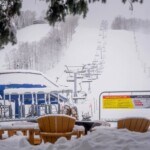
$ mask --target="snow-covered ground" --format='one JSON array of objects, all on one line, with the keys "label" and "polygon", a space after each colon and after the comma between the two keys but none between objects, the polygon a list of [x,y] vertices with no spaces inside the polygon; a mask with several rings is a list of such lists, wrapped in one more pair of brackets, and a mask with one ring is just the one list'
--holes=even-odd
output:
[{"label": "snow-covered ground", "polygon": [[[142,62],[143,60],[149,67],[150,65],[149,60],[148,55],[149,57],[148,45],[145,44],[145,40],[140,40],[142,37],[150,40],[150,35],[140,34],[140,38],[137,33],[137,41],[139,48],[136,52],[134,37],[133,39],[133,32],[114,30],[107,30],[105,37],[105,52],[103,52],[104,56],[104,63],[101,75],[100,74],[99,78],[91,83],[91,93],[88,92],[88,83],[82,84],[82,90],[87,92],[89,97],[88,99],[91,100],[89,103],[85,102],[79,109],[83,112],[87,110],[86,108],[88,107],[92,105],[93,111],[95,111],[96,113],[94,117],[96,119],[98,119],[98,110],[99,105],[96,106],[96,112],[94,109],[95,101],[97,101],[97,104],[99,103],[99,96],[101,92],[106,91],[142,91],[150,89],[150,78],[148,74],[144,70]],[[65,65],[72,66],[70,65],[76,66],[80,66],[86,64],[92,63],[94,56],[96,53],[98,44],[98,40],[102,40],[100,36],[98,36],[98,31],[93,29],[89,30],[85,28],[77,28],[76,34],[74,36],[73,40],[70,45],[67,52],[62,61],[53,69],[46,73],[55,80],[57,75],[59,78],[58,83],[65,85],[72,86],[73,89],[73,83],[66,83],[67,75],[63,71],[66,70]],[[87,44],[90,40],[90,46]],[[80,89],[79,85],[76,86]],[[74,46],[78,44],[78,46]],[[85,109],[83,108],[85,105]],[[90,108],[88,108],[89,112]],[[142,55],[139,54],[142,53]]]},{"label": "snow-covered ground", "polygon": [[102,127],[98,129],[81,138],[77,139],[72,138],[74,139],[68,141],[64,138],[59,138],[55,144],[47,143],[45,144],[43,143],[37,146],[33,146],[29,144],[26,138],[27,137],[19,136],[14,136],[9,138],[5,140],[0,140],[0,149],[3,150],[31,150],[29,149],[36,150],[71,150],[69,149],[76,150],[97,150],[101,149],[106,150],[141,150],[141,149],[145,150],[149,150],[150,144],[149,140],[150,136],[150,132],[145,133],[141,133],[131,132],[126,129],[121,129],[119,130],[114,128],[106,127]]},{"label": "snow-covered ground", "polygon": [[[82,85],[82,89],[88,93],[88,101],[78,102],[78,107],[80,115],[84,112],[90,112],[94,119],[99,119],[99,94],[104,91],[118,91],[141,90],[150,90],[150,70],[149,51],[149,47],[150,35],[136,32],[136,39],[134,36],[133,32],[125,31],[109,30],[105,30],[105,40],[100,36],[101,32],[99,29],[100,22],[97,17],[95,26],[91,21],[89,25],[90,17],[94,20],[95,13],[91,13],[84,21],[80,21],[72,40],[71,44],[68,47],[59,61],[59,63],[52,69],[44,72],[49,78],[54,80],[58,79],[57,82],[58,84],[68,86],[68,88],[73,87],[73,83],[67,83],[66,80],[67,74],[63,72],[66,70],[65,64],[69,66],[83,65],[87,64],[92,63],[98,47],[100,41],[104,44],[105,50],[103,53],[104,57],[103,58],[104,62],[102,72],[98,79],[91,83],[91,92],[88,91],[88,84]],[[95,131],[80,139],[74,139],[70,141],[67,141],[63,138],[59,139],[55,145],[51,144],[42,144],[38,146],[34,146],[30,145],[24,137],[20,136],[14,136],[6,140],[0,141],[0,149],[3,150],[13,149],[17,150],[22,149],[36,149],[55,150],[59,149],[64,150],[76,149],[87,150],[95,149],[114,150],[118,149],[127,150],[133,149],[139,150],[143,149],[148,150],[150,146],[150,132],[144,133],[145,134],[130,132],[126,130],[117,130],[113,128],[101,128]],[[37,25],[30,26],[17,32],[18,42],[28,42],[37,41],[44,37],[49,33],[50,29],[47,24],[43,24]],[[6,58],[9,53],[14,48],[18,46],[16,45],[13,47],[8,44],[5,49],[0,51],[0,69],[5,69],[6,65]],[[106,12],[101,14],[105,19]],[[112,9],[115,13],[119,11],[116,9]],[[107,6],[109,7],[112,5],[108,5],[103,8],[103,12]],[[95,4],[96,10],[98,10],[98,5]],[[91,12],[94,12],[94,6],[91,10]],[[79,83],[76,88],[80,88]],[[84,26],[86,23],[86,27]]]},{"label": "snow-covered ground", "polygon": [[6,62],[6,59],[10,56],[10,52],[19,47],[19,45],[21,45],[24,41],[24,43],[27,42],[29,43],[36,42],[40,41],[41,39],[47,36],[48,36],[48,35],[51,30],[50,26],[47,24],[33,24],[35,25],[31,25],[17,31],[17,44],[13,45],[9,44],[6,46],[5,47],[5,48],[1,50],[0,55],[1,55],[0,58],[0,69],[3,70],[1,69],[6,69],[6,64],[9,62]]},{"label": "snow-covered ground", "polygon": [[[65,51],[58,64],[52,69],[45,72],[45,73],[50,79],[55,81],[58,77],[57,84],[66,86],[73,89],[73,83],[68,83],[66,80],[68,74],[64,72],[67,68],[64,66],[79,66],[87,64],[92,63],[97,52],[97,48],[100,44],[99,43],[100,41],[104,48],[103,57],[104,62],[102,72],[98,79],[91,83],[91,91],[89,92],[87,83],[82,84],[82,90],[88,93],[88,101],[79,102],[78,106],[80,117],[83,113],[90,112],[94,119],[99,119],[99,96],[101,92],[106,91],[117,91],[150,90],[150,82],[149,69],[150,65],[149,58],[149,49],[148,42],[150,38],[150,34],[144,34],[136,32],[136,38],[135,40],[133,32],[122,30],[101,30],[101,32],[99,28],[83,27],[81,19],[79,25],[73,37],[72,41],[68,47]],[[39,25],[32,25],[18,31],[17,35],[18,39],[18,45],[20,41],[21,42],[30,42],[37,41],[41,39],[47,35],[51,30],[48,24],[41,24]],[[5,70],[6,58],[11,50],[13,52],[13,48],[18,46],[16,45],[12,46],[8,44],[5,49],[0,51],[0,68]],[[101,36],[104,31],[105,33],[105,39]],[[81,89],[78,83],[77,85],[77,90]]]}]

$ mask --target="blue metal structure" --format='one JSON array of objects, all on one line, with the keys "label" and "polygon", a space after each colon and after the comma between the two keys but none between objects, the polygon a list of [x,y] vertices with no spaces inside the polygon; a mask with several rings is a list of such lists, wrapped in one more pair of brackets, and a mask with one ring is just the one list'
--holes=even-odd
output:
[{"label": "blue metal structure", "polygon": [[[26,105],[32,105],[30,104],[37,105],[37,109],[38,107],[38,105],[47,104],[48,104],[48,99],[45,93],[40,93],[36,94],[32,93],[27,93],[21,94],[15,93],[11,94],[11,95],[7,93],[5,95],[4,91],[8,89],[15,89],[19,91],[21,89],[33,89],[33,88],[37,89],[37,88],[42,90],[42,89],[46,88],[57,89],[58,87],[56,84],[51,81],[41,73],[39,72],[23,70],[15,70],[11,71],[6,71],[0,72],[0,97],[4,100],[8,100],[12,102],[15,102],[15,118],[21,117],[20,116],[20,107],[19,103],[21,102],[21,104]],[[58,104],[58,94],[57,92],[55,93],[51,93],[50,96],[50,104]],[[66,101],[68,100],[64,97],[60,95],[59,97],[59,101]],[[29,80],[29,78],[34,80],[36,77],[36,80],[35,81]],[[23,76],[23,82],[21,79]]]}]

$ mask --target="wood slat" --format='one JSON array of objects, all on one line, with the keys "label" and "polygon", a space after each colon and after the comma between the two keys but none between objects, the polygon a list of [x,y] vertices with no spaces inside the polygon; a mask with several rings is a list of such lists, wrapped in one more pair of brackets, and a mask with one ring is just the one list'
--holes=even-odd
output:
[{"label": "wood slat", "polygon": [[71,119],[70,117],[69,121],[68,132],[71,132],[73,128],[75,123],[75,119]]},{"label": "wood slat", "polygon": [[117,127],[118,129],[123,128],[124,128],[124,120],[120,119],[122,120],[118,120]]},{"label": "wood slat", "polygon": [[39,127],[40,131],[44,131],[44,124],[41,118],[37,120]]},{"label": "wood slat", "polygon": [[55,115],[57,116],[51,115],[53,116],[47,115],[49,116],[43,116],[45,117],[38,118],[38,122],[40,130],[40,133],[44,141],[45,142],[49,142],[54,143],[59,137],[63,136],[67,138],[68,139],[70,139],[72,134],[73,134],[73,128],[75,123],[75,119],[69,116],[59,115]]},{"label": "wood slat", "polygon": [[148,130],[150,126],[150,121],[149,119],[145,128],[144,132],[148,131]]},{"label": "wood slat", "polygon": [[131,120],[131,122],[129,130],[134,131],[137,123],[137,119],[134,118],[129,120]]},{"label": "wood slat", "polygon": [[141,118],[138,118],[136,119],[137,121],[134,131],[139,132],[141,127],[144,122],[145,121]]},{"label": "wood slat", "polygon": [[148,120],[143,119],[141,126],[139,130],[141,132],[146,132],[147,131],[149,127],[149,123],[150,121]]},{"label": "wood slat", "polygon": [[117,125],[117,127],[118,129],[125,128],[129,129],[131,131],[142,132],[146,132],[148,129],[150,125],[150,120],[145,118],[123,118],[125,119],[118,120]]},{"label": "wood slat", "polygon": [[68,131],[69,123],[68,118],[66,117],[64,117],[62,121],[62,123],[63,131],[66,132]]},{"label": "wood slat", "polygon": [[131,119],[125,119],[124,122],[124,127],[128,129],[130,129],[131,123]]},{"label": "wood slat", "polygon": [[44,117],[42,118],[43,122],[43,130],[47,132],[50,132],[51,130],[50,126],[51,122],[51,119],[47,117],[46,118]]},{"label": "wood slat", "polygon": [[54,116],[50,117],[49,116],[50,122],[50,131],[48,131],[54,133],[57,132],[57,126],[56,117]]},{"label": "wood slat", "polygon": [[59,133],[63,132],[63,125],[62,120],[63,122],[63,117],[59,116],[55,119],[57,119],[57,133]]}]

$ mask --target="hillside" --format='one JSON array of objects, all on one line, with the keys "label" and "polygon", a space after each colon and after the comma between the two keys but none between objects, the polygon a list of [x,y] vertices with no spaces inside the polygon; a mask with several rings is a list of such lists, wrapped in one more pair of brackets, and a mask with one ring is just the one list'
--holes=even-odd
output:
[{"label": "hillside", "polygon": [[[82,65],[88,64],[93,62],[95,54],[97,53],[97,48],[100,40],[104,45],[103,59],[104,63],[101,70],[101,75],[99,75],[98,79],[93,81],[91,84],[91,90],[89,91],[89,87],[88,83],[84,83],[80,84],[83,80],[78,80],[79,85],[78,83],[77,87],[79,91],[82,85],[82,90],[87,92],[88,96],[89,102],[85,102],[83,106],[78,106],[82,113],[88,112],[92,113],[89,107],[92,105],[92,108],[95,112],[95,115],[92,117],[98,118],[98,114],[99,107],[98,103],[100,93],[104,91],[142,91],[150,89],[150,76],[149,67],[150,65],[148,57],[149,56],[148,45],[147,45],[150,35],[140,33],[136,33],[136,45],[135,40],[133,32],[122,30],[105,30],[105,39],[102,39],[98,30],[94,29],[91,30],[83,28],[77,28],[76,32],[70,45],[67,51],[65,56],[63,58],[55,68],[47,72],[48,76],[53,78],[55,81],[57,76],[58,78],[57,82],[62,85],[67,85],[73,87],[73,83],[66,82],[68,74],[64,73],[66,69],[65,65],[81,66]],[[95,102],[97,109],[95,110]],[[138,49],[136,46],[137,43]]]},{"label": "hillside", "polygon": [[[128,10],[128,4],[124,8],[122,3],[113,6],[113,2],[108,2],[107,5],[97,5],[100,3],[95,3],[90,6],[88,15],[84,20],[77,18],[73,19],[52,29],[48,24],[36,24],[28,26],[22,29],[18,30],[17,35],[18,42],[16,46],[8,45],[4,49],[0,51],[0,69],[32,69],[41,71],[47,75],[52,80],[57,82],[60,86],[74,89],[73,84],[67,82],[68,75],[66,72],[66,66],[81,66],[91,64],[96,60],[100,63],[99,67],[100,74],[97,80],[94,80],[90,85],[87,83],[83,83],[82,80],[78,80],[77,90],[86,92],[90,100],[90,106],[94,107],[94,102],[97,102],[99,98],[99,94],[103,91],[124,90],[150,90],[150,66],[149,55],[150,57],[149,47],[150,35],[140,31],[132,32],[134,31],[116,30],[110,30],[108,26],[101,26],[104,22],[109,24],[114,17],[120,14],[129,18],[134,15],[142,18],[146,18],[145,12],[149,10],[147,6],[148,1],[143,4],[144,7],[137,5],[133,14]],[[45,2],[39,3],[41,2],[33,0],[30,3],[31,8],[28,9],[36,12],[37,18],[41,15],[46,6]],[[23,10],[27,10],[29,1],[24,1]],[[99,17],[95,16],[95,12],[99,13]],[[83,105],[89,108],[89,103]],[[120,7],[124,10],[120,12]],[[141,9],[141,13],[137,11]],[[99,57],[95,58],[97,54]],[[96,50],[101,49],[99,52]],[[41,8],[39,10],[40,4]],[[81,108],[82,112],[83,108]]]},{"label": "hillside", "polygon": [[[106,30],[105,47],[105,52],[103,52],[104,58],[104,62],[105,62],[103,66],[102,73],[99,77],[99,79],[92,83],[93,91],[99,90],[97,91],[112,90],[148,90],[150,87],[150,79],[148,69],[150,65],[148,58],[149,55],[148,46],[146,46],[146,39],[148,40],[150,37],[149,35],[141,34],[139,35],[137,32],[137,41],[138,49],[136,49],[134,40],[132,32],[117,30]],[[50,70],[48,74],[56,79],[56,77],[60,77],[61,81],[61,76],[65,76],[64,70],[66,69],[64,65],[71,65],[75,66],[87,64],[92,62],[96,53],[99,39],[101,40],[101,38],[98,34],[97,30],[80,29],[78,28],[73,38],[73,40],[68,48],[64,57],[54,69]],[[144,63],[148,67],[144,69]],[[95,85],[98,88],[94,88]],[[144,38],[145,40],[140,40]]]},{"label": "hillside", "polygon": [[[150,90],[150,74],[149,69],[150,65],[149,60],[148,42],[150,35],[140,33],[136,32],[136,42],[133,32],[126,31],[122,30],[109,30],[105,29],[101,30],[90,28],[86,28],[78,27],[73,37],[72,41],[68,47],[63,53],[58,62],[53,69],[48,70],[44,72],[51,80],[56,81],[57,79],[57,84],[62,86],[66,86],[73,89],[73,83],[67,82],[68,74],[63,71],[67,70],[65,66],[79,66],[86,65],[93,62],[97,53],[97,47],[102,46],[104,51],[100,53],[98,59],[102,59],[103,63],[101,67],[101,74],[98,78],[91,83],[90,92],[88,83],[83,83],[82,80],[78,80],[77,89],[84,91],[88,93],[88,97],[91,101],[84,103],[84,107],[89,107],[89,103],[94,107],[94,102],[99,100],[99,94],[104,91],[118,91],[141,90]],[[33,25],[25,28],[18,31],[18,41],[23,42],[31,43],[34,41],[38,41],[43,38],[47,36],[50,31],[49,25],[43,24],[41,25]],[[17,45],[14,46],[8,45],[4,50],[0,51],[0,58],[1,62],[0,65],[0,69],[5,69],[7,63],[6,58],[11,55]],[[98,112],[96,112],[95,116],[98,116]],[[102,33],[105,33],[103,38]],[[48,63],[47,61],[43,63]],[[81,107],[82,112],[84,112]]]}]

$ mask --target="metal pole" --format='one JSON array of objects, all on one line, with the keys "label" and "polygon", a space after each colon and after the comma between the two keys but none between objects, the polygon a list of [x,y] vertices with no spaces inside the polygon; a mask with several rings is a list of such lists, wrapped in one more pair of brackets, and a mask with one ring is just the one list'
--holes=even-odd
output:
[{"label": "metal pole", "polygon": [[58,92],[58,114],[60,114],[60,96]]},{"label": "metal pole", "polygon": [[49,114],[52,114],[51,102],[50,98],[51,100],[51,93],[49,93],[48,96],[48,106]]},{"label": "metal pole", "polygon": [[34,115],[34,96],[32,92],[32,99],[31,110],[31,114],[33,118]]},{"label": "metal pole", "polygon": [[47,114],[47,108],[48,100],[48,96],[47,98],[48,94],[47,96],[45,92],[44,96],[45,102],[45,114]]},{"label": "metal pole", "polygon": [[6,98],[4,94],[4,119],[6,117],[5,110],[5,100]]},{"label": "metal pole", "polygon": [[22,100],[21,100],[23,97],[23,95],[21,96],[22,98],[19,99],[19,107],[20,109],[19,114],[19,118],[23,117],[22,116]]},{"label": "metal pole", "polygon": [[23,93],[22,100],[22,107],[21,105],[22,109],[22,117],[25,117],[25,108],[24,99],[24,95]]},{"label": "metal pole", "polygon": [[[74,76],[74,97],[77,97],[77,73],[75,71]],[[77,99],[75,99],[75,103],[77,103]]]},{"label": "metal pole", "polygon": [[38,116],[39,115],[38,110],[38,96],[36,92],[35,95],[35,116]]},{"label": "metal pole", "polygon": [[89,82],[88,91],[90,94],[91,92],[91,82]]}]

